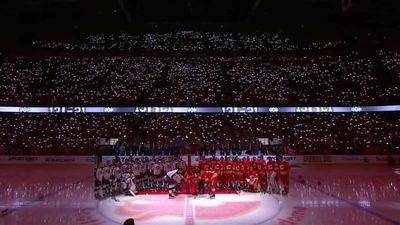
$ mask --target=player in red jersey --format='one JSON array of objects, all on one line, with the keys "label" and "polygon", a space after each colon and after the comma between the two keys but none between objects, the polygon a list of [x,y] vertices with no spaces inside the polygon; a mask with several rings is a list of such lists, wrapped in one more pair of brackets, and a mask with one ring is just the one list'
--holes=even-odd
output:
[{"label": "player in red jersey", "polygon": [[248,178],[246,180],[247,182],[249,187],[248,190],[252,192],[259,192],[260,187],[259,182],[258,174],[257,171],[253,170],[248,173]]},{"label": "player in red jersey", "polygon": [[205,163],[206,165],[206,160],[204,159],[200,159],[199,163],[198,164],[199,167],[202,171],[204,168]]},{"label": "player in red jersey", "polygon": [[279,193],[280,192],[279,179],[279,165],[277,161],[275,159],[274,170],[274,171],[272,175],[276,174],[277,175],[273,177],[275,177],[274,181],[275,179],[276,186],[275,193]]},{"label": "player in red jersey", "polygon": [[233,171],[234,169],[234,179],[235,187],[236,191],[241,191],[239,190],[243,189],[245,179],[244,175],[245,169],[245,162],[243,161],[236,161],[234,164]]},{"label": "player in red jersey", "polygon": [[210,198],[215,198],[216,187],[218,174],[214,171],[213,170],[209,170],[207,171],[202,171],[201,176],[203,180],[204,178],[205,184],[203,184],[207,187],[211,187],[210,188],[209,194]]},{"label": "player in red jersey", "polygon": [[271,193],[271,192],[274,193],[278,192],[279,186],[278,188],[277,179],[279,168],[278,164],[274,161],[273,162],[272,157],[268,157],[267,168],[268,189],[268,192]]},{"label": "player in red jersey", "polygon": [[198,195],[199,191],[199,184],[201,179],[200,175],[201,171],[199,167],[196,167],[194,171],[193,183],[194,187],[194,195]]},{"label": "player in red jersey", "polygon": [[198,161],[198,166],[199,168],[203,168],[203,166],[204,160],[200,158],[199,163]]},{"label": "player in red jersey", "polygon": [[217,187],[218,188],[222,187],[221,186],[221,178],[220,176],[221,172],[221,168],[222,164],[220,160],[217,158],[213,160],[213,164],[212,168],[218,175],[218,179],[216,179]]},{"label": "player in red jersey", "polygon": [[251,171],[253,166],[251,161],[249,157],[245,158],[243,158],[242,161],[242,169],[244,178],[248,178],[249,176],[250,171]]},{"label": "player in red jersey", "polygon": [[251,161],[247,162],[249,163],[250,171],[256,171],[257,169],[258,161],[256,157],[254,156]]},{"label": "player in red jersey", "polygon": [[224,177],[224,179],[228,189],[231,189],[233,187],[234,177],[234,162],[227,160],[226,160],[224,164],[225,164]]},{"label": "player in red jersey", "polygon": [[225,174],[226,162],[224,158],[225,157],[220,157],[220,161],[219,159],[220,165],[220,169],[218,174],[218,176],[219,174],[218,179],[220,183],[220,187],[222,187],[226,189],[227,184],[226,183],[226,178]]},{"label": "player in red jersey", "polygon": [[206,171],[207,171],[211,169],[212,166],[212,162],[210,158],[206,158],[203,163],[203,168],[200,169]]},{"label": "player in red jersey", "polygon": [[[184,174],[184,178],[186,189],[186,193],[188,194],[193,193],[191,194],[195,194],[197,189],[195,182],[194,183],[196,174],[195,173],[195,169],[193,167],[189,167],[186,171],[185,176]],[[192,192],[192,189],[194,189],[194,192]]]},{"label": "player in red jersey", "polygon": [[257,166],[256,170],[258,174],[260,186],[260,188],[265,194],[265,192],[267,188],[267,165],[266,161],[262,159],[257,161]]},{"label": "player in red jersey", "polygon": [[220,161],[217,159],[216,158],[213,162],[213,167],[212,165],[213,170],[217,172],[218,173],[221,169],[221,161]]},{"label": "player in red jersey", "polygon": [[277,159],[277,163],[279,166],[279,180],[282,182],[283,186],[283,194],[288,194],[289,190],[289,176],[290,166],[288,162],[286,161],[284,161],[282,156],[278,156]]}]

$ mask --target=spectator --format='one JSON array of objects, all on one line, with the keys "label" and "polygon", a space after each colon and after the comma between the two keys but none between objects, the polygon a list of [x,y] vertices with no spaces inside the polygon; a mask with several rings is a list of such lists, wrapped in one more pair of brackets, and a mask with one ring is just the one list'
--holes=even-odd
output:
[{"label": "spectator", "polygon": [[123,224],[124,225],[135,225],[134,219],[130,218],[126,220],[125,220]]}]

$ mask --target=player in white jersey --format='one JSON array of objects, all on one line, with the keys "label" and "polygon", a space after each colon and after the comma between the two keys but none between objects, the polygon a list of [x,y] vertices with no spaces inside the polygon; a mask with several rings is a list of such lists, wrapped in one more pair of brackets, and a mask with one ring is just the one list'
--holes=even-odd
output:
[{"label": "player in white jersey", "polygon": [[103,168],[101,167],[99,167],[95,169],[95,198],[99,198],[100,199],[104,197],[103,186],[102,188],[103,174]]},{"label": "player in white jersey", "polygon": [[108,160],[106,164],[103,168],[103,180],[102,184],[104,193],[105,193],[105,196],[111,196],[112,192],[111,191],[111,182],[112,182],[111,178],[112,174],[112,170],[111,165],[109,161]]},{"label": "player in white jersey", "polygon": [[122,173],[122,171],[120,167],[119,163],[116,163],[112,171],[113,176],[113,192],[117,194],[119,194],[121,191]]},{"label": "player in white jersey", "polygon": [[167,172],[167,173],[164,177],[164,178],[168,185],[168,188],[169,198],[174,198],[178,193],[177,184],[179,184],[180,183],[182,178],[181,175],[178,174],[178,170],[174,170]]},{"label": "player in white jersey", "polygon": [[136,184],[134,180],[135,180],[134,174],[133,176],[132,173],[128,180],[129,184],[129,193],[134,196],[137,196],[135,195],[136,191]]},{"label": "player in white jersey", "polygon": [[135,182],[136,186],[139,190],[143,190],[142,183],[143,179],[142,174],[141,170],[142,172],[141,166],[142,166],[140,162],[135,161],[135,163],[133,164],[131,168],[132,168],[132,172],[135,177]]},{"label": "player in white jersey", "polygon": [[164,171],[171,171],[176,169],[173,161],[168,161],[164,163]]},{"label": "player in white jersey", "polygon": [[103,182],[110,182],[110,179],[112,174],[112,170],[111,165],[108,165],[108,164],[104,166],[103,169]]},{"label": "player in white jersey", "polygon": [[135,193],[136,193],[136,189],[135,176],[129,171],[127,171],[123,173],[122,178],[122,188],[124,191],[125,192],[131,194],[132,196],[136,196]]},{"label": "player in white jersey", "polygon": [[[169,157],[168,158],[169,163],[168,161],[169,170],[166,171],[168,171],[177,169],[177,163],[175,159],[171,156]],[[177,192],[180,188],[180,184],[182,183],[178,182],[176,186],[176,187]],[[182,176],[182,171],[178,170],[178,174]]]},{"label": "player in white jersey", "polygon": [[155,186],[157,190],[161,189],[162,185],[162,181],[163,173],[162,169],[161,162],[158,162],[154,163],[151,170],[154,178]]},{"label": "player in white jersey", "polygon": [[130,174],[128,170],[125,170],[122,175],[122,184],[121,182],[122,190],[125,192],[127,192],[129,187],[129,181],[128,179],[130,178]]},{"label": "player in white jersey", "polygon": [[180,158],[179,159],[177,163],[176,162],[177,166],[177,170],[178,169],[182,171],[186,171],[187,165],[185,161]]},{"label": "player in white jersey", "polygon": [[111,176],[110,174],[108,189],[109,187],[109,194],[113,200],[118,201],[120,201],[116,199],[116,195],[120,194],[121,190],[120,191],[121,183],[121,174],[119,165],[120,165],[118,160],[113,160],[113,163],[109,165]]},{"label": "player in white jersey", "polygon": [[145,178],[146,176],[146,185],[148,188],[149,189],[154,189],[156,185],[155,184],[155,177],[153,173],[152,172],[153,165],[155,164],[154,157],[153,158],[153,159],[147,162],[146,167]]},{"label": "player in white jersey", "polygon": [[141,184],[144,190],[148,190],[150,188],[149,181],[149,173],[150,175],[149,166],[149,162],[146,157],[144,161],[141,161],[140,167],[141,169],[141,175],[142,179]]},{"label": "player in white jersey", "polygon": [[99,167],[95,169],[95,184],[97,185],[101,185],[101,184],[103,180],[103,168],[101,167]]},{"label": "player in white jersey", "polygon": [[127,171],[129,171],[131,166],[130,165],[128,160],[125,160],[125,161],[122,166],[122,174],[123,174]]}]

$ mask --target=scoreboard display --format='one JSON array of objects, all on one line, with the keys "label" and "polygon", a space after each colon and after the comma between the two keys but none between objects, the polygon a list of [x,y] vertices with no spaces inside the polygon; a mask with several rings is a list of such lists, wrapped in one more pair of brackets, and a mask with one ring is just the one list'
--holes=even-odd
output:
[{"label": "scoreboard display", "polygon": [[86,107],[50,107],[48,108],[49,112],[50,113],[84,113],[86,111]]},{"label": "scoreboard display", "polygon": [[223,114],[238,113],[249,113],[247,114],[256,113],[352,113],[375,112],[391,112],[400,111],[400,105],[386,105],[384,106],[359,106],[337,107],[233,107],[229,106],[225,107],[106,107],[108,106],[102,107],[67,106],[51,107],[30,107],[8,106],[0,106],[0,113],[189,113],[219,113]]}]

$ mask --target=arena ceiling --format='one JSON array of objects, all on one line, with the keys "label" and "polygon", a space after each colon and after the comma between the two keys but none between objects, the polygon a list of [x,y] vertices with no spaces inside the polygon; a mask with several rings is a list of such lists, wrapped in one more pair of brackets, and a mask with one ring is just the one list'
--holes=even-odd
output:
[{"label": "arena ceiling", "polygon": [[142,32],[160,32],[181,29],[229,31],[264,31],[281,32],[302,38],[314,37],[318,39],[333,36],[340,34],[351,36],[351,32],[362,33],[366,35],[374,34],[380,37],[395,34],[396,38],[400,36],[400,0],[343,0],[352,2],[350,13],[342,13],[342,0],[1,0],[0,5],[0,25],[2,29],[2,35],[0,35],[0,49],[13,43],[30,43],[32,39],[55,38],[65,38],[72,39],[88,33],[104,33],[125,32],[129,33]]},{"label": "arena ceiling", "polygon": [[[0,4],[1,23],[10,26],[54,25],[63,26],[82,26],[86,25],[93,26],[122,25],[152,23],[252,23],[271,25],[276,24],[313,23],[322,23],[334,20],[342,15],[341,0],[2,0]],[[379,19],[390,21],[400,16],[400,0],[352,0],[352,14],[363,20],[375,20]]]}]

